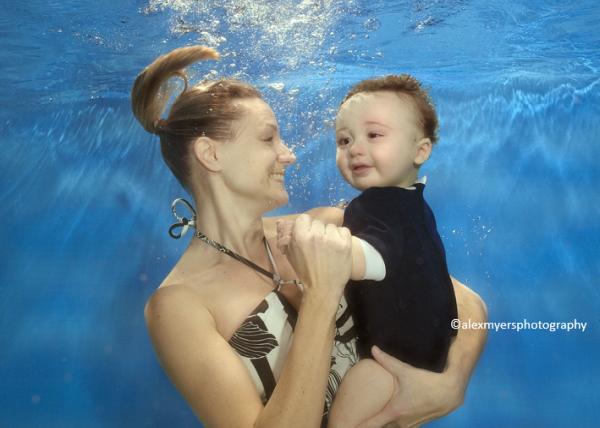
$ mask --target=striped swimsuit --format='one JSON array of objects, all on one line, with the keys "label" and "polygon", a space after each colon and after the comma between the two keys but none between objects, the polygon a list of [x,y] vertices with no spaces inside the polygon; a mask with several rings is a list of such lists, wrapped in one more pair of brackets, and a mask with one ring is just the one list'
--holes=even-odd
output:
[{"label": "striped swimsuit", "polygon": [[[296,310],[279,291],[273,289],[259,304],[246,319],[228,342],[240,357],[248,370],[264,405],[268,401],[272,394],[283,369],[292,341],[293,333],[298,314]],[[336,334],[332,351],[329,378],[321,425],[321,428],[327,427],[328,413],[338,388],[346,371],[358,361],[353,321],[345,300],[343,297],[336,315]]]}]

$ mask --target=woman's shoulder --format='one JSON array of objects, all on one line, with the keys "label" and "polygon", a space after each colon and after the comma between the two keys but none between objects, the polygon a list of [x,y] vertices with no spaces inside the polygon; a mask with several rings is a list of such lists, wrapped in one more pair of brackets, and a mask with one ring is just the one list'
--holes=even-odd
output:
[{"label": "woman's shoulder", "polygon": [[[148,299],[144,309],[144,316],[151,335],[154,329],[163,329],[166,324],[170,325],[175,330],[185,325],[198,324],[215,331],[224,338],[229,338],[247,314],[263,296],[263,287],[249,287],[256,276],[254,272],[233,259],[229,264],[215,266],[194,274],[178,275],[169,275]],[[168,317],[169,321],[164,321]]]},{"label": "woman's shoulder", "polygon": [[186,340],[193,336],[197,338],[209,337],[217,332],[215,320],[211,312],[197,291],[192,287],[179,283],[175,283],[157,288],[148,299],[144,308],[144,316],[147,332],[150,337],[160,360],[165,359],[172,349],[184,349]]},{"label": "woman's shoulder", "polygon": [[152,327],[150,321],[151,319],[163,316],[176,316],[176,312],[183,313],[189,312],[207,315],[204,321],[214,322],[213,311],[211,307],[211,301],[213,301],[214,290],[218,290],[218,287],[214,285],[214,276],[211,269],[205,271],[192,275],[180,275],[175,270],[168,275],[154,292],[147,299],[144,309],[144,314],[148,327]]},{"label": "woman's shoulder", "polygon": [[197,302],[200,297],[200,294],[197,288],[189,285],[182,281],[178,282],[170,281],[172,282],[164,282],[149,296],[147,303],[158,301],[165,299],[172,299],[175,297],[185,297]]},{"label": "woman's shoulder", "polygon": [[204,312],[204,310],[210,314],[210,310],[206,302],[206,298],[198,291],[197,287],[193,287],[183,283],[162,283],[149,297],[146,302],[144,309],[144,315],[149,328],[151,327],[150,321],[162,317],[171,317],[175,312],[184,313],[188,311],[200,312]]}]

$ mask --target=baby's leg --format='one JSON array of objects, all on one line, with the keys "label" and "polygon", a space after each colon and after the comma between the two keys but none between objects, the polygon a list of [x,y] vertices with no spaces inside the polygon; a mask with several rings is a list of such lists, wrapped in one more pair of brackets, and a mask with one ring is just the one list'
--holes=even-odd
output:
[{"label": "baby's leg", "polygon": [[345,375],[333,401],[329,414],[328,428],[353,428],[378,413],[391,398],[394,387],[392,375],[372,359],[363,359],[354,365]]}]

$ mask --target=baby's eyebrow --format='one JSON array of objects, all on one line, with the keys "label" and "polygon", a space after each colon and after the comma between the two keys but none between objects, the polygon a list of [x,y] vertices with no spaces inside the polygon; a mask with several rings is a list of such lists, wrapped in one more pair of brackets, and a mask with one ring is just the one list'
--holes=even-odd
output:
[{"label": "baby's eyebrow", "polygon": [[389,129],[392,129],[387,125],[383,124],[383,123],[371,120],[369,121],[365,121],[365,125],[379,125]]}]

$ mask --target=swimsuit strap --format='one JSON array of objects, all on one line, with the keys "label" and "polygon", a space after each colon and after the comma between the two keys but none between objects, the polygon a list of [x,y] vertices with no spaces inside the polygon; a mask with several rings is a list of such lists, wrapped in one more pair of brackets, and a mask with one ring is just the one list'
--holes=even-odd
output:
[{"label": "swimsuit strap", "polygon": [[290,280],[282,280],[279,273],[276,263],[267,240],[263,237],[267,251],[268,256],[272,267],[275,273],[269,273],[273,281],[277,286],[277,290],[279,291],[282,285],[287,284],[293,284],[297,286],[302,290],[302,282],[296,279]]},{"label": "swimsuit strap", "polygon": [[[174,215],[178,221],[170,226],[169,231],[170,236],[175,239],[181,238],[188,230],[191,227],[195,229],[195,236],[220,251],[237,260],[260,273],[270,278],[276,287],[278,292],[283,284],[294,284],[301,288],[303,284],[298,280],[282,280],[280,276],[268,242],[264,236],[263,238],[268,256],[274,272],[270,272],[244,257],[232,251],[218,242],[211,239],[196,229],[196,213],[191,204],[183,198],[178,198],[173,201],[171,209]],[[177,214],[176,210],[176,206],[178,202],[184,203],[193,214],[191,220]],[[173,231],[179,227],[182,227],[181,233],[176,234]]]}]

